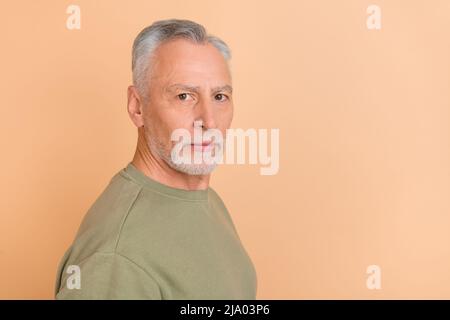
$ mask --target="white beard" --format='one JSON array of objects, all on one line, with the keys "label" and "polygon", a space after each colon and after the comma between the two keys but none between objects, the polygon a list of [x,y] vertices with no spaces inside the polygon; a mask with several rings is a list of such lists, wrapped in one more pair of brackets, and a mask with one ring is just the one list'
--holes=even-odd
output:
[{"label": "white beard", "polygon": [[207,175],[211,173],[216,167],[218,163],[208,164],[204,163],[200,164],[188,164],[182,163],[178,164],[173,162],[170,156],[167,162],[169,166],[178,171],[191,175]]},{"label": "white beard", "polygon": [[207,163],[203,162],[199,164],[195,163],[177,163],[171,156],[167,154],[166,150],[163,144],[155,139],[149,138],[149,147],[151,151],[156,153],[160,157],[173,169],[186,174],[191,175],[208,175],[216,168],[218,164],[214,162],[215,163]]}]

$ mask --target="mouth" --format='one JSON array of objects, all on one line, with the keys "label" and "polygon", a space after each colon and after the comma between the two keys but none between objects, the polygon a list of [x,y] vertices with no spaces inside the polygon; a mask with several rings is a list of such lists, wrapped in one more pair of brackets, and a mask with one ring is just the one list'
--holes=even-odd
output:
[{"label": "mouth", "polygon": [[211,140],[209,141],[203,141],[201,144],[197,144],[191,143],[191,149],[193,149],[195,151],[202,151],[200,152],[208,151],[212,149],[214,145],[214,144]]}]

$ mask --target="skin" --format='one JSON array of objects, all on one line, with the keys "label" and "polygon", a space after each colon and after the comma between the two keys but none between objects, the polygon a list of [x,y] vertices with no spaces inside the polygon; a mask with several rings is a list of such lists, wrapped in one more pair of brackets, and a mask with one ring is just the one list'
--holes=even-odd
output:
[{"label": "skin", "polygon": [[233,107],[231,81],[231,77],[227,63],[221,53],[212,44],[197,44],[184,39],[175,39],[161,44],[156,50],[149,69],[150,73],[148,80],[148,100],[140,96],[136,87],[131,84],[128,88],[128,103],[127,107],[130,118],[138,129],[138,139],[136,149],[132,164],[146,175],[155,180],[170,187],[187,190],[203,190],[208,188],[210,180],[210,174],[202,175],[190,175],[176,170],[169,166],[166,161],[149,147],[150,136],[159,140],[168,156],[176,142],[169,140],[174,129],[183,128],[188,130],[193,138],[194,132],[194,121],[202,120],[204,128],[203,132],[208,129],[219,129],[224,137],[226,130],[230,127],[233,116]]}]

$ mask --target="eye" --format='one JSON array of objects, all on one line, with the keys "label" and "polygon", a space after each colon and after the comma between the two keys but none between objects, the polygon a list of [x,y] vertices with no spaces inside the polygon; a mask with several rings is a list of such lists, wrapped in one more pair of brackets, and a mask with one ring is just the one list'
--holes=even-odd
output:
[{"label": "eye", "polygon": [[215,95],[215,100],[222,101],[226,101],[224,100],[228,99],[228,96],[220,93]]},{"label": "eye", "polygon": [[186,93],[180,93],[182,94],[178,94],[177,97],[180,99],[178,100],[185,101],[186,101],[188,97],[188,94]]}]

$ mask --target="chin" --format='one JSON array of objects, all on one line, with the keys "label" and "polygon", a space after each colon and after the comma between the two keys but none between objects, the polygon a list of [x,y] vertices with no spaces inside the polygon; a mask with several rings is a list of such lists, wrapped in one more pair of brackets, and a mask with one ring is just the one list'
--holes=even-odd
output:
[{"label": "chin", "polygon": [[169,163],[170,166],[174,169],[180,172],[190,175],[207,175],[212,173],[217,166],[217,164],[181,164]]}]

